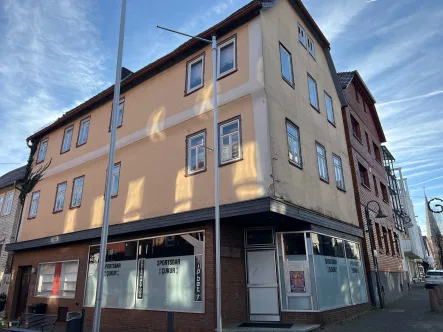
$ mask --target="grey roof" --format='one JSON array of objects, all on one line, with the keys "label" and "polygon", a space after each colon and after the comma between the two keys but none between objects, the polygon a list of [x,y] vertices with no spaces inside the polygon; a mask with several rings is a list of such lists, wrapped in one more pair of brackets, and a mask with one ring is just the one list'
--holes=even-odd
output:
[{"label": "grey roof", "polygon": [[340,84],[342,89],[346,89],[352,80],[355,74],[355,71],[351,71],[353,72],[338,72],[337,75],[338,75]]},{"label": "grey roof", "polygon": [[9,172],[0,177],[0,189],[10,186],[14,184],[14,182],[19,182],[24,178],[26,171],[26,165],[25,165]]}]

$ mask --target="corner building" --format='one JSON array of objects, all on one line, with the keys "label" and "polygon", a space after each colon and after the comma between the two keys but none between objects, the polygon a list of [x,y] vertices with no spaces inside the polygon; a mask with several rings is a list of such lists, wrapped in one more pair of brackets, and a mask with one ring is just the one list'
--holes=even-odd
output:
[{"label": "corner building", "polygon": [[[220,166],[222,311],[224,327],[245,322],[305,323],[326,324],[347,318],[370,308],[361,247],[363,233],[359,226],[341,108],[346,104],[329,51],[330,45],[301,2],[302,1],[253,1],[198,36],[208,38],[216,32],[218,39],[218,66]],[[175,331],[212,331],[216,327],[214,224],[214,168],[212,152],[204,147],[213,147],[212,64],[211,48],[199,41],[190,40],[169,54],[134,73],[125,69],[121,87],[115,163],[113,170],[111,213],[102,316],[102,330],[164,331],[173,324]],[[15,252],[11,290],[16,296],[8,300],[10,317],[18,314],[20,292],[27,292],[27,304],[45,302],[49,313],[62,315],[67,311],[86,309],[86,325],[92,324],[97,276],[98,248],[102,220],[113,88],[110,87],[64,115],[54,123],[29,137],[30,144],[38,144],[34,157],[35,168],[52,161],[44,176],[26,200],[18,242],[8,245],[8,250]],[[21,287],[24,273],[31,273],[29,288]]]}]

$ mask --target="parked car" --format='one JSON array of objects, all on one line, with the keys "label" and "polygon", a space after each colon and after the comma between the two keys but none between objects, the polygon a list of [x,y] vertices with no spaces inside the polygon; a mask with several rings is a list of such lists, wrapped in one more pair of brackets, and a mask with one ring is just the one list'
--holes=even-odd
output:
[{"label": "parked car", "polygon": [[434,286],[439,284],[443,284],[443,270],[429,270],[426,275],[425,278],[425,288],[430,288]]}]

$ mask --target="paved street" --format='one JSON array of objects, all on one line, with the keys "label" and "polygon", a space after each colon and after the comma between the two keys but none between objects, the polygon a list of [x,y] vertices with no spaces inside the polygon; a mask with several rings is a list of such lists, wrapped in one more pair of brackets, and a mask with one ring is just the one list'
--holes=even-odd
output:
[{"label": "paved street", "polygon": [[324,332],[358,332],[406,331],[418,332],[425,331],[443,331],[443,306],[441,306],[441,312],[430,312],[429,300],[427,292],[424,288],[424,284],[412,285],[412,290],[409,295],[393,303],[389,304],[388,308],[383,310],[373,311],[368,314],[357,319],[323,329]]}]

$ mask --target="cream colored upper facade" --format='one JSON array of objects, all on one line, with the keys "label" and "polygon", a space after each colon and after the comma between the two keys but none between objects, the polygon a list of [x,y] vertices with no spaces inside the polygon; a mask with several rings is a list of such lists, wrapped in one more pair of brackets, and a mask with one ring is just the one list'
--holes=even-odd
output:
[{"label": "cream colored upper facade", "polygon": [[[297,22],[303,23],[287,0],[281,0],[271,9],[261,11],[258,16],[227,34],[219,37],[220,42],[235,36],[236,44],[236,71],[218,80],[219,122],[239,116],[241,120],[241,160],[220,167],[220,204],[226,204],[269,196],[273,196],[353,225],[358,225],[339,99],[323,51],[316,40],[316,60],[312,59],[307,51],[298,41]],[[213,146],[212,55],[210,47],[206,47],[173,66],[127,91],[122,95],[125,101],[122,127],[118,128],[115,161],[121,163],[118,195],[111,200],[110,224],[116,224],[214,206],[214,153],[206,149],[206,171],[191,175],[186,174],[187,136],[206,129],[206,146]],[[105,181],[109,147],[111,101],[41,138],[49,140],[44,163],[52,161],[43,178],[32,191],[40,193],[36,217],[29,218],[32,193],[28,195],[25,205],[19,241],[23,241],[93,228],[101,226],[103,216]],[[300,128],[303,163],[303,170],[289,164],[286,130],[286,117]],[[184,92],[185,88],[187,62],[204,52],[204,87],[188,95]],[[294,90],[281,77],[279,41],[291,52],[294,71]],[[330,180],[329,185],[319,179],[315,144],[316,140],[326,147]],[[342,158],[346,191],[341,191],[336,188],[331,152]],[[308,73],[316,79],[319,93],[320,113],[310,107],[307,78]],[[80,207],[70,208],[74,179],[84,175],[84,185]],[[333,98],[336,122],[335,127],[327,122],[324,106],[323,89]],[[87,144],[76,147],[80,121],[89,116],[90,120]],[[57,184],[67,182],[63,211],[54,213]],[[60,154],[65,128],[74,125],[72,142],[68,152]]]}]

